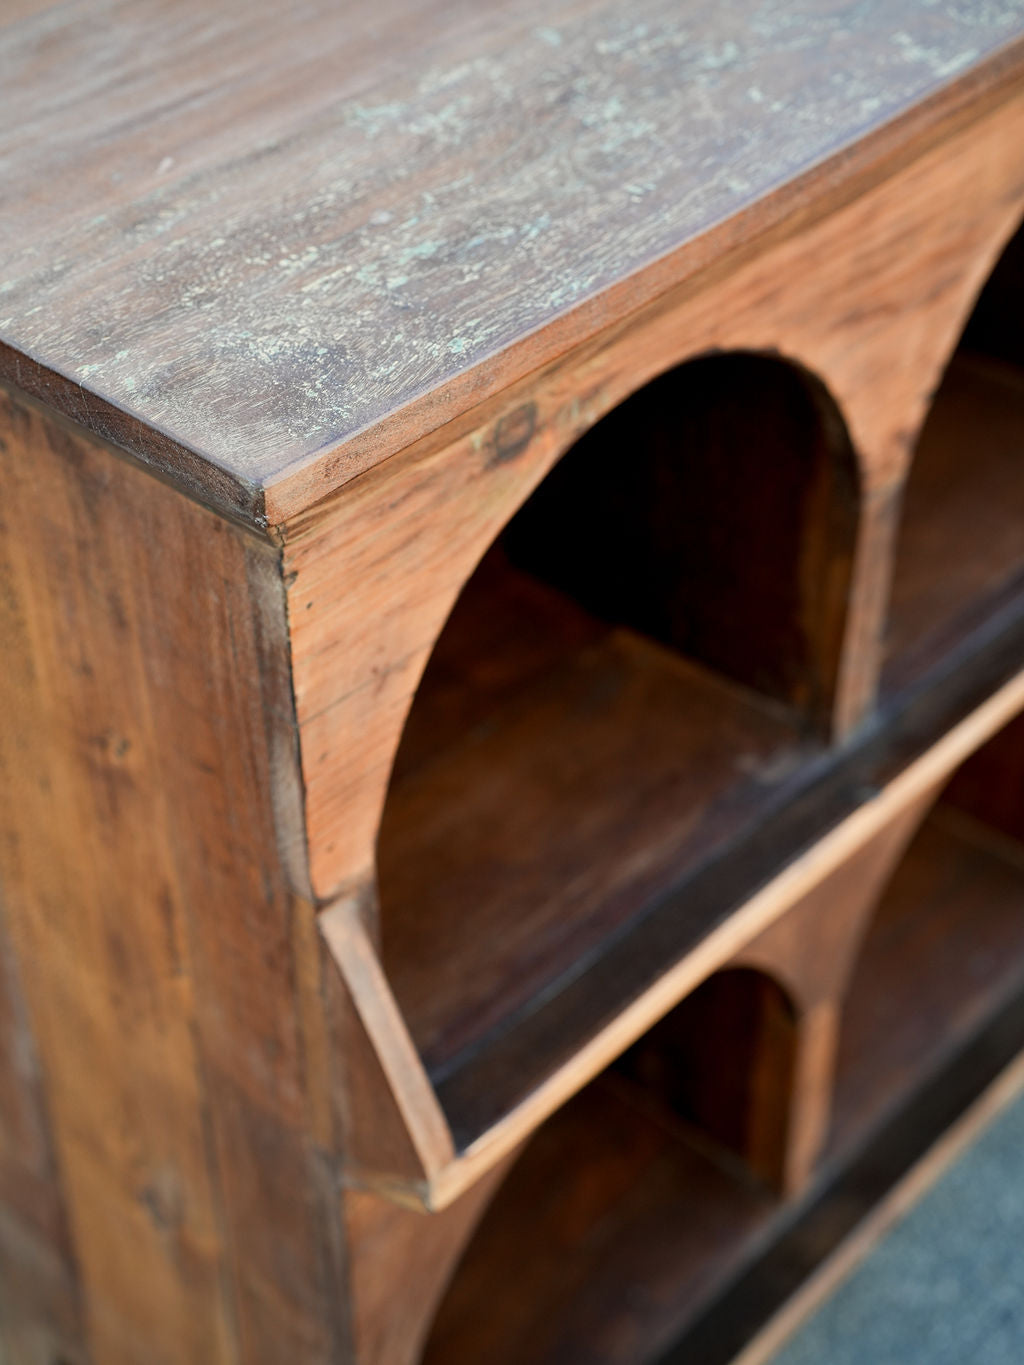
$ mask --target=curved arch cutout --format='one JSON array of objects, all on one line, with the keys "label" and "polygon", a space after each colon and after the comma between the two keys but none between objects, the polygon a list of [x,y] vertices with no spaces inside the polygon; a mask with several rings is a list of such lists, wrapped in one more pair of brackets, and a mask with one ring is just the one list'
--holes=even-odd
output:
[{"label": "curved arch cutout", "polygon": [[855,462],[841,421],[820,385],[803,370],[774,356],[738,352],[692,360],[639,391],[573,447],[516,513],[468,581],[437,643],[411,707],[393,770],[376,849],[385,969],[428,1069],[445,1069],[554,985],[698,858],[737,833],[816,750],[829,711],[841,649],[858,513]]},{"label": "curved arch cutout", "polygon": [[597,423],[559,462],[506,529],[502,540],[513,563],[567,592],[597,617],[629,626],[792,706],[826,727],[837,676],[858,519],[858,466],[840,413],[822,383],[802,367],[777,356],[751,352],[711,354],[685,363],[647,385]]},{"label": "curved arch cutout", "polygon": [[970,655],[981,630],[1024,595],[1024,226],[1010,239],[978,299],[935,395],[917,445],[905,487],[892,584],[882,691],[889,696],[916,685],[936,666]]}]

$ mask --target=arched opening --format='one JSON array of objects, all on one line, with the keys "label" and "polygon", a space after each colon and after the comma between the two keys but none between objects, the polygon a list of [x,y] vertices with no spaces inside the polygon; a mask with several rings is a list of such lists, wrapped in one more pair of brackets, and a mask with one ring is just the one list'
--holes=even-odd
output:
[{"label": "arched opening", "polygon": [[748,1145],[750,1134],[780,1121],[793,1072],[794,1011],[782,988],[756,971],[738,968],[713,977],[537,1132],[505,1180],[462,1258],[437,1317],[423,1357],[424,1365],[564,1365],[567,1361],[599,1359],[609,1365],[637,1365],[657,1357],[735,1271],[778,1205],[775,1196],[733,1152]]},{"label": "arched opening", "polygon": [[1010,241],[983,290],[936,393],[909,472],[897,546],[882,688],[888,696],[913,686],[936,667],[970,654],[987,632],[1020,611],[1024,581],[1024,227]]},{"label": "arched opening", "polygon": [[882,897],[864,942],[843,1008],[831,1131],[824,1162],[846,1162],[897,1114],[911,1111],[932,1088],[931,1117],[955,1101],[959,1086],[968,1102],[1024,1044],[1024,717],[1016,719],[963,764],[946,787],[909,847]]},{"label": "arched opening", "polygon": [[697,359],[657,379],[604,418],[562,459],[510,522],[472,576],[448,620],[417,692],[395,765],[377,848],[384,964],[419,1051],[437,1076],[573,978],[580,965],[701,863],[753,825],[821,750],[836,680],[858,513],[856,465],[842,421],[820,383],[797,366],[770,355],[726,354]]}]

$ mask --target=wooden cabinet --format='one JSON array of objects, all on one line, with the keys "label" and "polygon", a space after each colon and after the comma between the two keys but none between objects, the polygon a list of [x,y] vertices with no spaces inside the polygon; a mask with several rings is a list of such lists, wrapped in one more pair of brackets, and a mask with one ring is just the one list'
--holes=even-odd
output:
[{"label": "wooden cabinet", "polygon": [[0,1355],[12,1365],[416,1365],[653,1365],[667,1354],[724,1365],[1024,1046],[1024,229],[1024,33],[1018,16],[979,4],[663,6],[506,4],[473,14],[446,3],[210,7],[145,0],[57,9],[29,0],[1,18],[0,615]]}]

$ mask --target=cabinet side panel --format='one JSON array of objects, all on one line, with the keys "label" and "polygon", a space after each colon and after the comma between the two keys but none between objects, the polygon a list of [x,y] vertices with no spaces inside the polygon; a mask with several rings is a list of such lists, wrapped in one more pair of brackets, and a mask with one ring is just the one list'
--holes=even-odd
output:
[{"label": "cabinet side panel", "polygon": [[22,1365],[48,1365],[56,1359],[75,1365],[87,1360],[82,1329],[77,1274],[59,1182],[36,1045],[31,1032],[12,947],[4,925],[0,897],[0,1359]]},{"label": "cabinet side panel", "polygon": [[0,871],[9,928],[41,1064],[92,1357],[106,1365],[340,1361],[346,1358],[334,1234],[339,1212],[324,1133],[321,1151],[312,1132],[306,1037],[315,1026],[316,1002],[305,997],[312,909],[302,895],[294,739],[280,570],[276,550],[179,495],[79,431],[0,390],[4,586],[15,666],[0,670]]}]

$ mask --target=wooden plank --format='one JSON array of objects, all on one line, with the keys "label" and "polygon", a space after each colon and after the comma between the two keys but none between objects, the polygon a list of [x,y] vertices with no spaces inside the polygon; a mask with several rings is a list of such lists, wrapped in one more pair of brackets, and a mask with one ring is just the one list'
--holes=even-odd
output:
[{"label": "wooden plank", "polygon": [[311,905],[298,894],[301,852],[279,558],[272,548],[220,520],[82,433],[48,418],[13,393],[3,395],[5,585],[11,622],[0,731],[6,912],[47,1085],[56,1153],[82,1285],[92,1358],[115,1365],[336,1360],[345,1340],[332,1247],[339,1216],[328,1132],[323,1153],[313,1145],[309,1087],[322,1085],[302,1035],[315,1010],[302,1002],[302,984],[317,976]]},{"label": "wooden plank", "polygon": [[0,27],[0,83],[9,111],[0,148],[5,161],[3,364],[6,374],[243,517],[263,516],[262,487],[296,474],[274,494],[275,518],[311,502],[342,480],[512,382],[694,270],[858,174],[878,176],[893,156],[1002,97],[1019,74],[1021,21],[1012,8],[868,0],[856,12],[821,4],[795,15],[788,0],[682,13],[666,0],[643,0],[626,15],[599,0],[517,0],[467,16],[459,6],[398,0],[340,10],[326,0],[205,6],[197,0],[79,0]]}]

